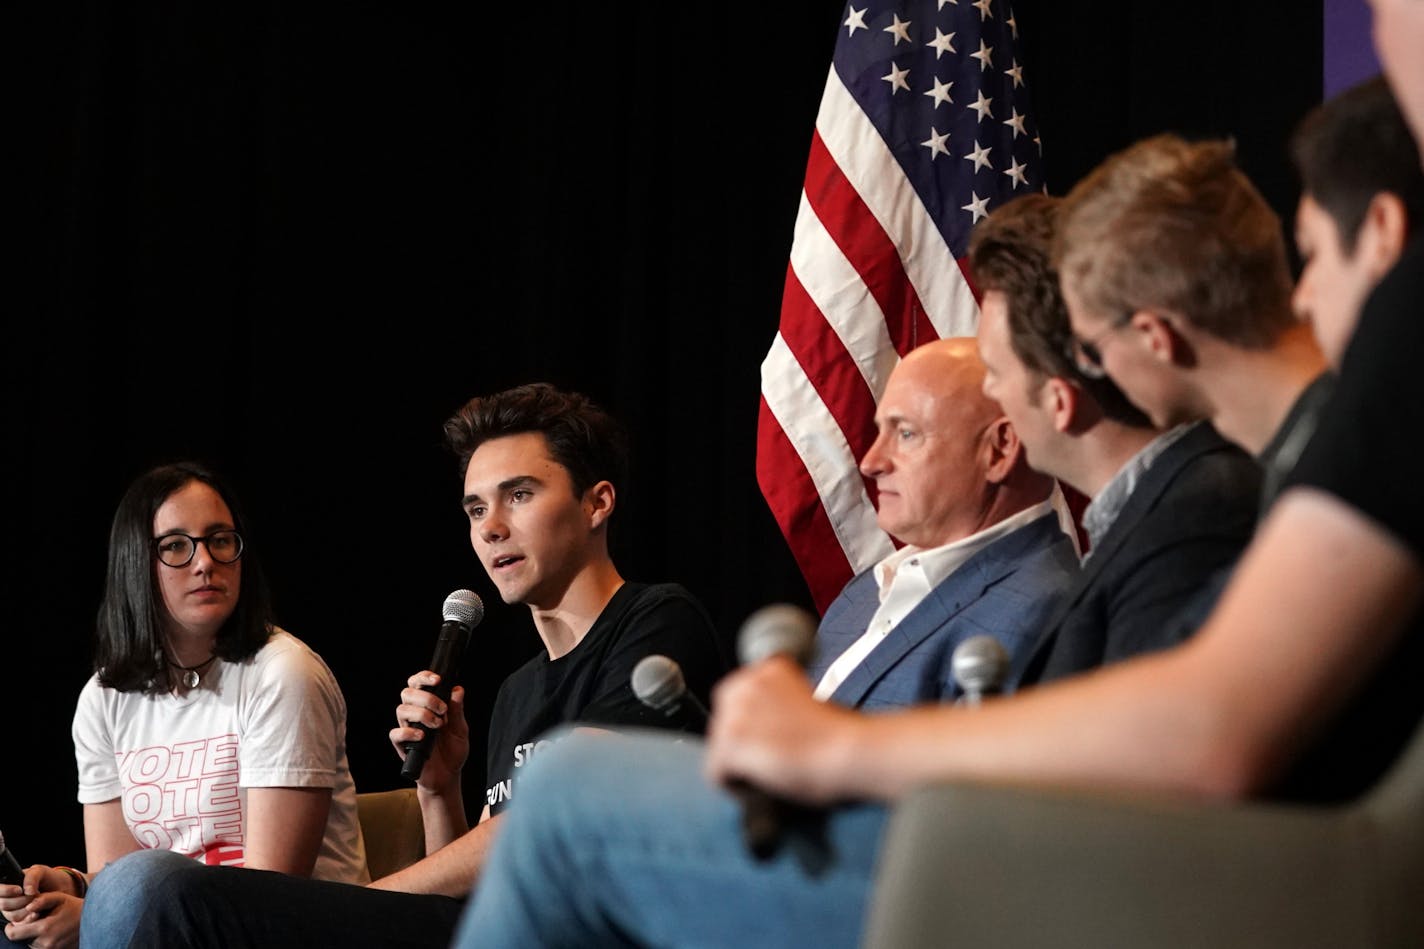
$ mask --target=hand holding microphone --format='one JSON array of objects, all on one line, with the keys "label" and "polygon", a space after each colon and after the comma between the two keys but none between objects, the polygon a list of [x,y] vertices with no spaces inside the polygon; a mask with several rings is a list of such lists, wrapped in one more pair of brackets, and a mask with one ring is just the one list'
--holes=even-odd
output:
[{"label": "hand holding microphone", "polygon": [[[449,703],[454,680],[473,628],[483,619],[483,605],[478,595],[468,590],[456,590],[446,598],[442,611],[443,621],[429,669],[440,678],[437,684],[420,684],[419,691],[433,694],[443,702]],[[416,695],[403,694],[404,703],[397,712],[401,726],[391,732],[392,739],[405,754],[401,774],[411,781],[418,781],[439,735],[440,725],[409,717],[408,710],[417,707],[428,710],[428,705]],[[418,741],[402,737],[412,728],[423,730],[423,736]],[[413,685],[422,676],[414,676],[411,681]]]},{"label": "hand holding microphone", "polygon": [[[681,668],[674,660],[662,655],[650,655],[642,659],[634,668],[630,684],[635,696],[646,706],[671,718],[684,711],[691,720],[705,728],[709,720],[708,710],[687,688]],[[728,788],[739,800],[743,809],[743,836],[750,851],[761,860],[773,855],[782,837],[783,809],[781,803],[761,790],[739,780],[728,782]]]},{"label": "hand holding microphone", "polygon": [[[749,850],[759,859],[771,859],[785,841],[810,873],[817,874],[826,866],[827,851],[821,841],[820,812],[781,798],[758,785],[779,770],[786,757],[778,750],[817,733],[816,722],[828,711],[823,703],[812,699],[803,668],[813,646],[816,620],[800,608],[778,604],[758,610],[741,626],[737,653],[746,667],[730,674],[716,688],[716,713],[710,721],[706,771],[710,779],[724,785],[742,805],[742,835]],[[765,661],[776,657],[791,659],[790,663]],[[645,691],[654,696],[660,691],[649,687]],[[649,663],[650,670],[661,664]]]},{"label": "hand holding microphone", "polygon": [[[812,655],[816,625],[814,619],[803,610],[786,604],[774,604],[755,611],[744,623],[737,638],[738,658],[743,665],[753,665],[777,656],[788,658],[803,670]],[[741,799],[743,807],[743,834],[749,849],[759,860],[772,857],[781,841],[787,808],[784,803],[761,789],[742,782],[734,782],[733,788]]]}]

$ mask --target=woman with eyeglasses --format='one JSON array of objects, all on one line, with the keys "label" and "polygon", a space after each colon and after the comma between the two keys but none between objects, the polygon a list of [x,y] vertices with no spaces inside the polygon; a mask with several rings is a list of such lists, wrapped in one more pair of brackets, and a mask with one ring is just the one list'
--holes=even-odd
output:
[{"label": "woman with eyeglasses", "polygon": [[182,463],[155,467],[134,481],[120,502],[111,527],[105,590],[98,617],[95,673],[80,694],[73,725],[89,872],[41,865],[26,870],[25,887],[38,895],[0,886],[0,908],[8,922],[0,944],[31,939],[40,947],[75,945],[87,882],[108,863],[133,850],[163,848],[215,865],[236,865],[354,883],[369,882],[345,748],[346,706],[335,678],[316,652],[272,623],[267,588],[235,499],[210,471],[196,464]]}]

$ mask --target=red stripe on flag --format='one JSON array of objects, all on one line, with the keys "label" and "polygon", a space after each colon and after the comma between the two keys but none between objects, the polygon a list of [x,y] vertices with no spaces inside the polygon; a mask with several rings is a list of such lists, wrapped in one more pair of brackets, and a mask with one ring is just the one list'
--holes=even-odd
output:
[{"label": "red stripe on flag", "polygon": [[976,283],[970,266],[968,256],[956,260],[962,275],[975,300],[976,304],[982,304],[982,295]]},{"label": "red stripe on flag", "polygon": [[892,343],[902,357],[918,345],[938,338],[938,333],[927,317],[924,308],[905,271],[896,247],[830,154],[819,133],[814,132],[812,140],[805,185],[807,200],[817,217],[865,283],[882,310]]},{"label": "red stripe on flag", "polygon": [[875,437],[874,419],[877,402],[860,370],[838,335],[830,329],[822,313],[808,294],[792,269],[788,267],[781,313],[781,336],[842,431],[857,462],[868,450]]},{"label": "red stripe on flag", "polygon": [[803,573],[817,610],[822,613],[854,575],[819,497],[815,484],[763,397],[760,401],[757,440],[757,479],[762,492]]}]

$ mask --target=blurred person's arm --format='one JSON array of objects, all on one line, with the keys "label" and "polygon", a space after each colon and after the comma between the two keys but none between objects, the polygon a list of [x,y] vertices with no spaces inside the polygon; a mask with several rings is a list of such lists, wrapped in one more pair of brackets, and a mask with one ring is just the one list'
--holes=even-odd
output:
[{"label": "blurred person's arm", "polygon": [[1177,792],[1201,796],[1237,797],[1259,790],[1281,771],[1363,684],[1391,649],[1419,602],[1424,573],[1414,553],[1384,528],[1331,494],[1299,487],[1286,493],[1274,507],[1203,630],[1182,646],[1023,692],[973,710],[937,707],[868,717],[813,701],[804,678],[789,663],[776,661],[739,671],[718,687],[709,736],[708,773],[716,780],[741,779],[796,798],[821,802],[851,798],[893,799],[916,784],[951,779]]}]

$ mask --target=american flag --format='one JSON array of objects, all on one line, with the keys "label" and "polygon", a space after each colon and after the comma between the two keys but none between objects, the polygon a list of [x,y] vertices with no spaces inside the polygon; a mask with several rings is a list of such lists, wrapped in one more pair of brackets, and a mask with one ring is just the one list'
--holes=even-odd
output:
[{"label": "american flag", "polygon": [[1043,187],[1040,144],[1016,47],[1018,28],[1007,0],[852,1],[846,8],[816,122],[787,274],[778,333],[763,362],[757,455],[758,483],[822,611],[851,577],[893,551],[893,541],[877,526],[870,482],[859,474],[856,463],[873,441],[875,404],[895,363],[915,346],[935,338],[974,334],[978,312],[975,294],[961,267],[972,226],[1007,197]]}]

